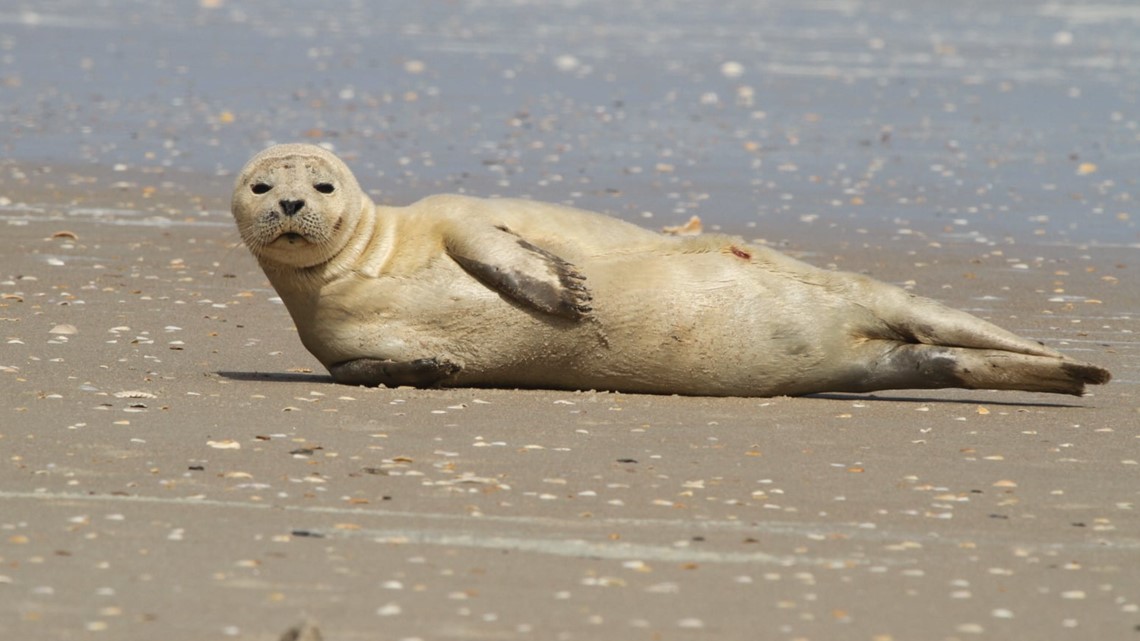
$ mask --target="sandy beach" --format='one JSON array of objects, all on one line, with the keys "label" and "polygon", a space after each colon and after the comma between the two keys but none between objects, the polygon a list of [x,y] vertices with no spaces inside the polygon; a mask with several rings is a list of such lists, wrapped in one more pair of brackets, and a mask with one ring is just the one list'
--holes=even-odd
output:
[{"label": "sandy beach", "polygon": [[[1140,235],[1134,198],[1139,14],[1128,4],[1019,3],[1005,15],[981,3],[856,2],[810,8],[786,1],[702,8],[508,2],[337,7],[329,16],[305,3],[202,1],[195,6],[65,2],[54,12],[0,11],[0,82],[8,91],[0,141],[0,328],[0,454],[0,637],[14,639],[278,639],[289,627],[311,619],[326,641],[472,639],[598,640],[675,639],[1130,639],[1140,630],[1140,289]],[[772,245],[807,261],[896,283],[1112,370],[1115,380],[1083,397],[953,390],[741,399],[502,389],[373,389],[338,386],[300,344],[288,314],[239,240],[228,211],[232,176],[253,151],[287,139],[327,143],[347,158],[377,201],[401,204],[438,191],[534,197],[611,213],[656,229],[688,220]]]}]

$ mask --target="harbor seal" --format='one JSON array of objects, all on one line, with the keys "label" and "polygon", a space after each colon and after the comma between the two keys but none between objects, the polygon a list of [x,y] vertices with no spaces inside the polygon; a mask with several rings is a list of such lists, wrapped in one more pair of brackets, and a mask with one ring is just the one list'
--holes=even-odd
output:
[{"label": "harbor seal", "polygon": [[541,202],[448,195],[431,196],[406,207],[378,206],[363,192],[351,170],[330,151],[305,143],[274,146],[254,156],[236,179],[231,208],[241,236],[291,313],[303,345],[327,368],[336,382],[355,385],[474,386],[612,390],[625,392],[733,396],[764,396],[948,387],[1082,394],[1086,385],[1106,383],[1111,374],[972,316],[861,275],[825,270],[731,236],[668,237],[604,215]]}]

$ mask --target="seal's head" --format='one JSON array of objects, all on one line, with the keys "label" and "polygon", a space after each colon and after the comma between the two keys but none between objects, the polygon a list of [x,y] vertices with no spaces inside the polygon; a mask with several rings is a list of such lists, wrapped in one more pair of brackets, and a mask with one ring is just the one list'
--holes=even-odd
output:
[{"label": "seal's head", "polygon": [[305,144],[284,144],[271,147],[254,156],[242,170],[235,184],[231,208],[243,241],[264,267],[279,269],[303,269],[322,264],[337,256],[350,240],[361,219],[367,199],[349,168],[332,153],[318,146]]}]

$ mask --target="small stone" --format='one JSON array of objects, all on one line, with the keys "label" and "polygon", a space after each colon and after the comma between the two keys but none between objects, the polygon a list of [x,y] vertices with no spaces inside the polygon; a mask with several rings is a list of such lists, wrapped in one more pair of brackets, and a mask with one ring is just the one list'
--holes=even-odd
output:
[{"label": "small stone", "polygon": [[292,627],[281,636],[279,641],[322,641],[322,636],[315,622],[307,621],[303,623]]},{"label": "small stone", "polygon": [[570,72],[575,70],[581,66],[579,59],[572,55],[568,54],[564,54],[555,58],[554,63],[559,70],[565,72]]},{"label": "small stone", "polygon": [[723,63],[720,68],[721,74],[727,78],[738,78],[744,74],[745,70],[744,66],[740,63],[735,61],[728,61]]},{"label": "small stone", "polygon": [[382,616],[393,616],[401,614],[402,610],[401,606],[395,603],[389,603],[377,609],[377,615]]},{"label": "small stone", "polygon": [[216,449],[241,449],[241,444],[235,440],[229,439],[222,440],[216,441],[213,440],[207,441],[207,445]]}]

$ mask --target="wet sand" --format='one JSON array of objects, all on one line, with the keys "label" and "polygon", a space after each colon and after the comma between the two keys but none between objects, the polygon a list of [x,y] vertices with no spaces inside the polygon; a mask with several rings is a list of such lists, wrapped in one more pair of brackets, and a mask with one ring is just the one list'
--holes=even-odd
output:
[{"label": "wet sand", "polygon": [[[61,91],[109,121],[138,119],[144,132],[8,129],[0,169],[0,327],[0,388],[6,401],[0,428],[0,637],[16,639],[273,639],[306,617],[317,621],[325,639],[1058,639],[1129,639],[1140,624],[1140,475],[1140,297],[1129,119],[1125,95],[1138,74],[1124,42],[1131,14],[1123,4],[1111,21],[1054,5],[1025,3],[1025,24],[945,9],[928,19],[868,3],[816,14],[774,2],[761,38],[733,41],[734,5],[702,16],[654,13],[642,39],[618,48],[639,19],[589,3],[533,53],[496,37],[542,12],[490,3],[487,16],[440,22],[430,39],[407,24],[433,25],[430,15],[405,16],[387,32],[416,56],[382,47],[377,63],[359,48],[377,34],[350,31],[341,47],[303,57],[332,69],[332,81],[307,67],[296,82],[309,92],[276,112],[242,88],[228,104],[223,89],[276,63],[238,64],[223,53],[321,36],[260,29],[244,44],[239,19],[204,8],[167,23],[139,8],[119,52],[172,34],[160,62],[176,69],[205,29],[218,35],[188,111],[173,108],[160,82],[154,104],[94,101],[69,73],[98,75],[113,64],[95,15],[83,27],[0,14],[13,33],[3,77],[19,103],[42,95],[34,60],[40,36],[72,33]],[[657,228],[699,213],[706,224],[777,246],[808,261],[894,281],[1112,370],[1116,379],[1083,398],[954,390],[761,399],[719,399],[554,391],[366,389],[336,386],[300,345],[288,315],[239,241],[227,212],[230,180],[250,152],[272,139],[327,140],[348,157],[380,200],[403,203],[435,191],[534,196],[604,210]],[[350,108],[343,81],[375,62],[396,85],[390,110]],[[656,67],[646,62],[678,42],[689,44]],[[461,87],[480,111],[452,108]],[[147,133],[166,126],[175,154]],[[741,86],[752,86],[757,103],[741,105]],[[803,38],[771,45],[781,28]],[[476,70],[511,87],[479,85]]]}]

